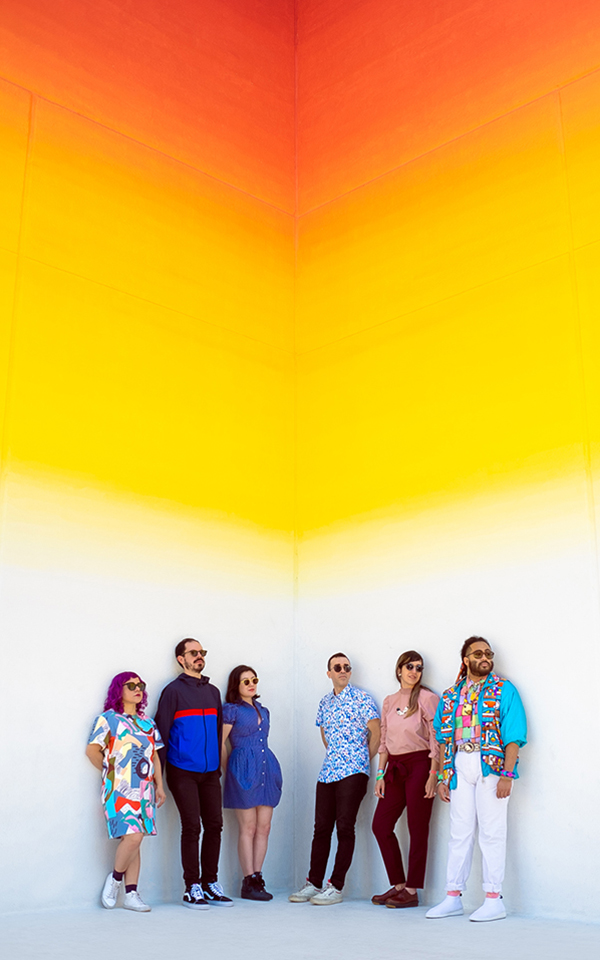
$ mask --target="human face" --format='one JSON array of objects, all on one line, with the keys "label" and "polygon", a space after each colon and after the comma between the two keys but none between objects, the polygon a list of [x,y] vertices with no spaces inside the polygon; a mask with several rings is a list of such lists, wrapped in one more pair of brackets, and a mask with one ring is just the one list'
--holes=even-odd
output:
[{"label": "human face", "polygon": [[421,660],[415,659],[403,664],[400,670],[400,684],[402,689],[412,689],[421,680],[423,665]]},{"label": "human face", "polygon": [[178,659],[183,668],[184,673],[190,676],[200,678],[205,665],[205,658],[207,651],[202,648],[199,642],[194,640],[187,643],[184,655]]},{"label": "human face", "polygon": [[[481,641],[473,642],[464,659],[467,668],[469,679],[478,682],[490,674],[494,666],[493,653],[488,643]],[[474,656],[475,651],[483,655],[478,657]]]},{"label": "human face", "polygon": [[[123,713],[133,714],[137,713],[137,708],[143,697],[143,689],[140,689],[141,680],[137,677],[133,677],[123,685],[122,690]],[[137,685],[132,692],[127,685],[132,683]]]},{"label": "human face", "polygon": [[327,675],[333,683],[334,693],[338,694],[346,688],[350,680],[352,669],[347,657],[337,657],[332,660]]},{"label": "human face", "polygon": [[[257,691],[258,679],[252,671],[244,671],[240,677],[239,690],[239,694],[242,700],[249,702],[251,702]],[[244,683],[244,679],[250,681],[248,684]]]}]

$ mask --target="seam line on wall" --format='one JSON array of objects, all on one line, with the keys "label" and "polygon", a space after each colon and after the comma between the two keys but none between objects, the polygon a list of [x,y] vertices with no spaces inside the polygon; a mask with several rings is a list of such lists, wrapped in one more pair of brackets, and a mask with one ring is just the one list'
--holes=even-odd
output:
[{"label": "seam line on wall", "polygon": [[561,90],[593,75],[600,72],[600,68],[596,68],[582,76],[559,85],[536,97],[467,130],[420,153],[410,157],[403,162],[349,189],[302,212],[298,212],[298,218],[301,219],[365,188],[391,175],[415,162],[439,151],[507,117],[536,103],[560,93]]},{"label": "seam line on wall", "polygon": [[425,302],[407,312],[398,314],[377,323],[364,327],[335,339],[310,348],[301,352],[296,352],[296,357],[303,357],[334,345],[361,335],[367,332],[397,321],[405,317],[409,317],[426,309],[451,301],[472,291],[478,290],[518,275],[538,266],[560,260],[562,258],[569,256],[569,248],[546,259],[532,262],[521,268],[506,274],[502,274],[478,284],[464,288],[457,292],[437,300]]},{"label": "seam line on wall", "polygon": [[218,177],[189,162],[184,160],[121,131],[118,129],[64,105],[12,81],[5,77],[0,75],[0,79],[14,87],[28,93],[32,97],[54,106],[126,140],[197,173],[269,207],[289,217],[294,217],[294,211],[289,210]]},{"label": "seam line on wall", "polygon": [[594,476],[592,460],[588,394],[586,386],[586,373],[579,291],[575,261],[575,242],[565,136],[562,97],[559,89],[557,96],[558,119],[565,199],[568,215],[569,241],[570,245],[569,256],[569,267],[575,314],[575,346],[579,370],[581,415],[583,436],[582,442],[586,484],[588,515],[592,533],[593,563],[596,574],[596,595],[597,613],[600,613],[600,566],[598,552],[598,534],[594,485]]},{"label": "seam line on wall", "polygon": [[119,287],[115,287],[105,282],[29,256],[24,256],[20,259],[29,262],[39,264],[48,268],[109,290],[142,303],[147,303],[174,314],[193,320],[199,324],[221,331],[226,332],[241,339],[266,346],[281,353],[290,358],[294,356],[293,350],[277,345],[265,340],[245,334],[231,328],[220,325],[186,312],[175,307],[148,298]]}]

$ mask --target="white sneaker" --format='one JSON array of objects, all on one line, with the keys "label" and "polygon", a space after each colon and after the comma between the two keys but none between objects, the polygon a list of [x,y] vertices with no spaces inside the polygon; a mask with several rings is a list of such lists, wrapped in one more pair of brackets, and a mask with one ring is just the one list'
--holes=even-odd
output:
[{"label": "white sneaker", "polygon": [[143,901],[137,890],[133,890],[125,893],[123,905],[124,909],[131,910],[137,912],[151,912],[151,907]]},{"label": "white sneaker", "polygon": [[101,905],[107,909],[113,909],[116,905],[119,892],[121,888],[122,881],[115,880],[111,871],[104,884],[101,895]]},{"label": "white sneaker", "polygon": [[307,902],[316,894],[320,893],[319,889],[307,880],[304,886],[299,890],[288,897],[289,902]]},{"label": "white sneaker", "polygon": [[336,889],[329,881],[322,892],[316,894],[310,898],[310,903],[314,905],[328,905],[342,902],[343,898],[342,892]]},{"label": "white sneaker", "polygon": [[446,895],[443,901],[429,910],[426,914],[426,918],[435,919],[461,915],[464,913],[461,896],[454,896]]},{"label": "white sneaker", "polygon": [[503,899],[500,895],[499,897],[486,897],[481,907],[476,910],[469,918],[471,921],[482,922],[503,919],[507,917]]}]

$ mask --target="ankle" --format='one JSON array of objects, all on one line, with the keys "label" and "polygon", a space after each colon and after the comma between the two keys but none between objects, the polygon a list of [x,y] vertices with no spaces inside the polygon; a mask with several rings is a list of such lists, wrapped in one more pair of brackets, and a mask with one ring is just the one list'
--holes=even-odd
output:
[{"label": "ankle", "polygon": [[396,884],[395,887],[397,891],[400,891],[406,887],[405,883],[400,883],[402,884]]},{"label": "ankle", "polygon": [[486,898],[490,898],[495,899],[499,898],[500,894],[497,892],[487,892],[486,894]]}]

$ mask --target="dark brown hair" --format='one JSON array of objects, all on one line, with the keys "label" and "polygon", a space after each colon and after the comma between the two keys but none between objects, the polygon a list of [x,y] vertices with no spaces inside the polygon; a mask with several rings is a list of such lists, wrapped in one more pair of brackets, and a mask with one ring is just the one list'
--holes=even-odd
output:
[{"label": "dark brown hair", "polygon": [[[396,678],[400,683],[401,675],[401,668],[408,663],[412,661],[419,661],[424,662],[421,654],[414,650],[409,650],[401,654],[397,660],[395,670]],[[421,689],[430,689],[421,683],[422,673],[419,679],[411,691],[407,712],[404,716],[407,718],[415,713],[417,709],[419,696]]]},{"label": "dark brown hair", "polygon": [[342,653],[341,651],[330,656],[328,660],[327,667],[327,671],[330,672],[331,668],[331,660],[338,658],[345,658],[350,664],[350,661],[346,654]]},{"label": "dark brown hair", "polygon": [[175,650],[175,656],[177,660],[180,656],[184,656],[186,652],[186,645],[191,642],[200,642],[193,638],[190,637],[183,639],[176,645]]},{"label": "dark brown hair", "polygon": [[[256,677],[256,671],[250,666],[242,664],[235,667],[230,673],[228,680],[227,689],[225,699],[226,703],[236,703],[241,701],[239,690],[242,674],[246,672],[251,672],[254,677]],[[252,701],[256,700],[260,695],[258,693],[253,696]]]}]

